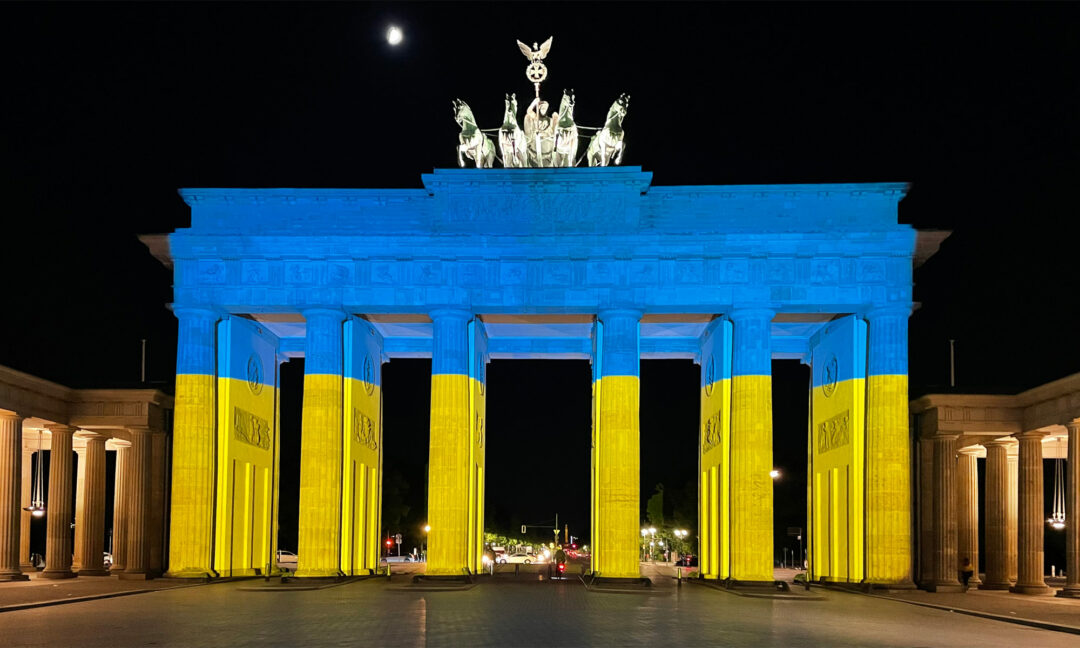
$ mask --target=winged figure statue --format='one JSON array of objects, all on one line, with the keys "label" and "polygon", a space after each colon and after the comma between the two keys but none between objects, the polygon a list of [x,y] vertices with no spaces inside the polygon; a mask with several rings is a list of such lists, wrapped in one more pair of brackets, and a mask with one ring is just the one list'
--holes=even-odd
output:
[{"label": "winged figure statue", "polygon": [[517,43],[523,54],[533,63],[540,63],[547,55],[550,49],[554,37],[549,37],[543,44],[539,46],[534,42],[531,48],[527,45],[518,39]]}]

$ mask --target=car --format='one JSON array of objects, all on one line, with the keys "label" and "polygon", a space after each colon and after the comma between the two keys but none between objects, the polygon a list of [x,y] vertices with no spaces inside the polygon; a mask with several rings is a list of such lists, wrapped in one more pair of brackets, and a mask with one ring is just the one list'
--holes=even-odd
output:
[{"label": "car", "polygon": [[277,555],[277,567],[284,571],[296,571],[298,563],[298,555],[292,552],[284,550],[278,550]]},{"label": "car", "polygon": [[542,564],[545,562],[545,558],[543,554],[514,553],[516,554],[506,555],[499,558],[498,562],[502,563],[519,564]]},{"label": "car", "polygon": [[690,554],[685,554],[677,560],[674,564],[677,566],[692,567],[698,566],[698,560],[696,555]]}]

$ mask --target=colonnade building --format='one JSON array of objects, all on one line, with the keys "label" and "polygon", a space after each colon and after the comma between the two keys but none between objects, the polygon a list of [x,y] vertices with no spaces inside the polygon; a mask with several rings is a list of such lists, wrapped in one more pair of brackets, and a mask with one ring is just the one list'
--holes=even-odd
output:
[{"label": "colonnade building", "polygon": [[[918,529],[921,550],[918,557],[918,578],[921,586],[932,591],[959,591],[958,571],[965,557],[975,568],[974,584],[983,589],[1004,589],[1027,594],[1048,593],[1044,552],[1047,518],[1044,497],[1044,459],[1064,459],[1064,525],[1066,556],[1066,582],[1058,596],[1080,597],[1080,537],[1077,518],[1080,512],[1080,373],[1013,395],[931,394],[913,401],[911,409],[916,433],[919,506]],[[980,494],[977,463],[985,460],[985,488]],[[985,578],[979,576],[980,555],[985,561]],[[985,519],[979,520],[980,500],[984,498]],[[980,521],[985,545],[980,546]]]},{"label": "colonnade building", "polygon": [[[167,525],[168,428],[173,398],[153,389],[71,389],[0,365],[0,580],[22,580],[35,568],[31,561],[31,525],[35,508],[43,504],[47,520],[43,578],[63,578],[117,574],[122,578],[143,579],[161,575],[167,558],[164,539]],[[115,462],[112,530],[106,529],[106,453],[116,453]],[[49,452],[48,490],[40,489],[42,501],[34,502],[34,479],[45,479],[41,471],[35,477],[32,467],[37,454]],[[106,550],[112,554],[112,567],[107,569],[104,560]]]},{"label": "colonnade building", "polygon": [[810,563],[814,579],[902,586],[912,584],[912,522],[907,385],[907,331],[917,234],[896,218],[907,185],[891,183],[656,187],[640,167],[434,170],[419,189],[186,189],[180,193],[191,208],[191,227],[143,240],[173,272],[179,335],[168,573],[181,578],[265,573],[275,555],[279,448],[278,367],[288,357],[305,357],[297,577],[328,577],[369,572],[377,563],[383,440],[380,366],[390,358],[432,358],[428,497],[429,575],[473,574],[480,567],[484,521],[486,365],[493,358],[585,359],[592,363],[591,542],[594,574],[618,578],[639,576],[639,365],[642,358],[689,358],[701,364],[700,496],[701,564],[705,578],[765,581],[773,579],[772,422],[771,360],[796,358],[811,366]]}]

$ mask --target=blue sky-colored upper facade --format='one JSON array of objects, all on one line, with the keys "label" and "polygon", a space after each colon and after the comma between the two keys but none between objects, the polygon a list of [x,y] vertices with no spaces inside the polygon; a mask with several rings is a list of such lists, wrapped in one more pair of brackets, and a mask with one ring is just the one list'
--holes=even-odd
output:
[{"label": "blue sky-colored upper facade", "polygon": [[[688,357],[675,349],[674,338],[697,340],[711,316],[742,308],[767,308],[777,312],[773,325],[774,357],[803,357],[807,340],[834,314],[857,313],[885,305],[910,306],[916,231],[897,222],[898,205],[908,187],[902,183],[652,187],[650,174],[637,167],[555,169],[438,169],[422,176],[423,189],[184,189],[180,193],[191,208],[192,225],[168,237],[175,273],[175,303],[246,314],[265,322],[281,338],[302,338],[304,308],[329,307],[372,317],[391,355],[423,355],[431,333],[425,314],[440,308],[459,308],[483,315],[495,358],[503,337],[510,357],[588,357],[589,316],[607,309],[635,309],[643,312],[642,357]],[[580,354],[572,340],[586,344]],[[561,340],[545,347],[544,338]]]}]

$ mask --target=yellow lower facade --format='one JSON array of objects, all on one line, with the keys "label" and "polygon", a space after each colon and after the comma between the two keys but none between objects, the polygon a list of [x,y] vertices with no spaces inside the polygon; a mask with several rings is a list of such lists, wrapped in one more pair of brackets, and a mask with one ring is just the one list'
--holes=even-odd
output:
[{"label": "yellow lower facade", "polygon": [[639,378],[635,376],[605,376],[593,383],[594,408],[592,497],[593,505],[592,571],[601,577],[622,578],[640,577],[639,548],[640,499],[639,492],[640,441],[639,412]]},{"label": "yellow lower facade", "polygon": [[701,388],[701,430],[699,450],[700,475],[699,484],[699,571],[702,577],[708,579],[726,579],[731,575],[730,554],[730,461],[731,419],[730,415],[731,379],[720,379]]},{"label": "yellow lower facade", "polygon": [[466,572],[475,573],[480,569],[483,544],[484,419],[485,415],[483,383],[464,374],[437,374],[432,376],[431,393],[428,511],[428,551],[426,573],[430,575],[460,575]]},{"label": "yellow lower facade", "polygon": [[342,513],[343,413],[343,379],[342,375],[306,374],[304,378],[304,395],[302,421],[298,554],[297,577],[335,577],[343,574],[341,567]]},{"label": "yellow lower facade", "polygon": [[911,491],[908,404],[908,376],[901,374],[873,375],[867,378],[866,447],[866,581],[875,584],[905,585],[912,582]]},{"label": "yellow lower facade", "polygon": [[216,384],[214,375],[192,374],[179,374],[176,378],[175,411],[174,415],[169,550],[169,577],[186,578],[201,578],[217,576],[212,566],[214,512]]},{"label": "yellow lower facade", "polygon": [[731,378],[730,489],[731,523],[730,578],[742,581],[773,581],[773,488],[770,473],[772,469],[772,420],[771,375],[742,375]]}]

